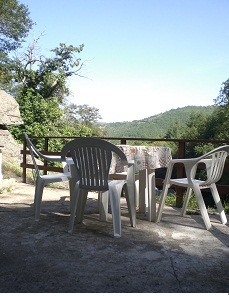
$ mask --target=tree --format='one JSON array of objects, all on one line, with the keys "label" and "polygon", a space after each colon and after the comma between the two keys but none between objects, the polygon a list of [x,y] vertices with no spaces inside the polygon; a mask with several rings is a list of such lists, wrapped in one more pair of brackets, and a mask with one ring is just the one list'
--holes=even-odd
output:
[{"label": "tree", "polygon": [[[35,51],[38,40],[34,40],[23,56],[17,58],[12,69],[12,86],[15,98],[19,104],[21,115],[24,122],[24,127],[14,127],[9,128],[16,138],[20,138],[23,130],[34,136],[70,136],[74,135],[81,136],[91,136],[95,133],[93,126],[80,120],[72,120],[71,108],[67,107],[67,98],[70,94],[70,90],[67,86],[67,78],[73,75],[80,75],[80,71],[83,65],[78,55],[83,49],[83,44],[78,47],[72,45],[68,46],[63,43],[51,51],[55,55],[51,57],[45,57]],[[94,120],[99,116],[97,112],[93,119],[92,114],[90,120]],[[91,110],[88,105],[88,109],[92,112],[98,110],[93,107]],[[60,147],[60,143],[55,143],[55,148]]]},{"label": "tree", "polygon": [[19,4],[17,0],[0,0],[0,88],[6,90],[8,85],[11,80],[11,66],[13,62],[10,58],[8,54],[12,51],[20,47],[25,38],[32,27],[33,23],[29,16],[29,12],[27,7],[23,4]]},{"label": "tree", "polygon": [[82,124],[90,127],[92,125],[100,119],[102,118],[100,114],[99,113],[99,109],[95,108],[97,107],[92,107],[86,104],[82,105],[78,105],[71,103],[66,107],[67,113],[69,116],[68,120],[73,121],[77,121]]},{"label": "tree", "polygon": [[[206,115],[205,113],[199,112],[192,112],[188,120],[187,120],[185,128],[183,129],[182,136],[181,138],[188,139],[207,139],[207,134],[208,130],[207,128],[207,124],[211,115]],[[193,143],[191,142],[186,144],[186,157],[196,157],[201,155],[215,148],[211,145],[207,144],[203,144],[203,143],[199,144],[195,142]]]},{"label": "tree", "polygon": [[183,130],[183,136],[181,137],[188,139],[201,139],[205,138],[206,129],[206,125],[208,118],[205,113],[199,112],[192,112],[186,123],[186,127]]},{"label": "tree", "polygon": [[[92,135],[97,132],[89,123],[85,124],[86,118],[84,118],[84,123],[75,120],[70,126],[65,120],[65,116],[63,106],[70,93],[70,90],[67,85],[67,80],[70,76],[75,75],[81,76],[80,72],[84,64],[78,56],[83,49],[84,45],[82,44],[77,47],[72,45],[68,46],[63,43],[50,51],[52,56],[48,57],[42,56],[37,50],[38,41],[42,35],[36,39],[34,39],[32,43],[22,55],[10,58],[9,52],[19,48],[32,27],[33,23],[29,16],[28,8],[23,4],[19,4],[17,0],[0,0],[0,87],[11,93],[15,98],[19,104],[21,116],[24,122],[24,127],[9,127],[15,138],[20,139],[23,129],[35,136],[39,136],[48,135],[52,136],[73,135],[86,136]],[[97,120],[91,116],[87,119],[91,121]]]},{"label": "tree", "polygon": [[182,127],[180,123],[176,120],[175,123],[172,124],[168,130],[165,137],[168,139],[177,139],[181,138],[182,132],[183,127]]},{"label": "tree", "polygon": [[33,23],[29,16],[28,7],[23,4],[19,4],[18,0],[0,0],[0,49],[1,53],[7,53],[21,46],[22,41],[23,42],[29,31],[32,27]]},{"label": "tree", "polygon": [[26,52],[23,55],[16,58],[13,65],[11,65],[13,87],[15,88],[16,92],[20,89],[27,90],[25,89],[31,88],[35,90],[37,94],[41,95],[45,99],[50,100],[48,99],[56,98],[61,105],[64,101],[65,97],[69,95],[70,91],[66,84],[67,78],[73,75],[80,75],[80,71],[83,65],[80,58],[75,55],[78,54],[82,51],[84,46],[83,44],[78,47],[72,46],[73,45],[68,46],[62,43],[54,49],[50,50],[51,53],[54,53],[54,57],[45,57],[36,52],[36,46],[39,38],[33,40],[33,43],[28,48]]},{"label": "tree", "polygon": [[213,114],[210,122],[209,123],[209,128],[213,131],[213,135],[214,139],[223,140],[229,139],[229,131],[228,127],[229,123],[229,79],[228,79],[223,83],[218,96],[214,101],[216,106],[218,106],[218,107]]},{"label": "tree", "polygon": [[100,114],[99,113],[99,109],[95,108],[97,107],[92,107],[86,104],[82,105],[78,105],[71,103],[66,105],[65,104],[64,118],[69,125],[71,125],[77,123],[89,128],[92,132],[92,136],[104,136],[104,131],[103,131],[96,125],[95,124],[98,120],[102,118]]},{"label": "tree", "polygon": [[225,107],[229,107],[229,79],[228,79],[223,83],[218,96],[214,101],[215,105],[218,106]]},{"label": "tree", "polygon": [[61,126],[63,129],[64,124],[62,120],[63,112],[60,107],[60,105],[69,94],[70,91],[66,85],[66,78],[77,72],[77,67],[79,64],[79,59],[74,57],[75,52],[79,53],[82,50],[83,46],[78,47],[68,46],[64,44],[60,44],[60,46],[51,51],[56,54],[53,58],[38,57],[34,52],[37,39],[27,50],[23,57],[16,59],[12,71],[12,80],[16,99],[19,104],[21,115],[24,121],[26,128],[34,135],[45,135],[57,134]]}]

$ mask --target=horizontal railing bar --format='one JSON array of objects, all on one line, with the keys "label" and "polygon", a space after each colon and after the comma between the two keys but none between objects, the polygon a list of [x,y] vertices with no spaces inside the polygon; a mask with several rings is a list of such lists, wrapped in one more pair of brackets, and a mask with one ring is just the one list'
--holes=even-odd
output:
[{"label": "horizontal railing bar", "polygon": [[[125,145],[129,141],[153,142],[171,142],[178,143],[178,158],[185,158],[185,143],[202,143],[223,144],[221,145],[229,144],[229,140],[218,140],[196,139],[168,139],[148,138],[128,137],[130,138],[122,137],[124,138],[116,137],[98,137],[110,141],[115,140],[120,142],[120,143]],[[37,139],[45,139],[45,150],[40,152],[47,155],[60,155],[60,152],[56,152],[48,151],[48,139],[74,139],[80,137],[72,136],[30,136],[30,138]],[[24,138],[24,143],[23,150],[20,151],[23,156],[23,162],[20,164],[23,169],[22,181],[26,184],[26,169],[34,169],[34,165],[26,163],[26,155],[30,154],[26,148],[26,143]],[[46,165],[48,161],[44,161],[44,165],[39,165],[39,169],[43,170],[46,175],[48,171],[57,172],[61,172],[64,170],[61,168]],[[229,193],[229,185],[222,185],[216,184],[220,194]],[[183,190],[177,190],[177,205],[180,205],[180,201],[182,200]],[[163,186],[163,179],[156,178],[156,186]],[[176,166],[179,174],[183,174],[182,172],[183,168],[178,163]],[[229,163],[226,161],[224,171],[228,171],[229,167]],[[201,169],[201,164],[200,167]]]}]

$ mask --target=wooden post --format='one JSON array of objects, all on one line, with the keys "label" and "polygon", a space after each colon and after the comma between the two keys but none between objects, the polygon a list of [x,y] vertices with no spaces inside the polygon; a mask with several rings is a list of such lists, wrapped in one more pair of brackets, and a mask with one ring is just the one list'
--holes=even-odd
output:
[{"label": "wooden post", "polygon": [[0,146],[0,183],[3,179],[2,170],[2,149],[4,149],[4,146]]},{"label": "wooden post", "polygon": [[[184,189],[180,187],[176,187],[176,207],[181,208],[183,203],[183,195]],[[181,159],[185,158],[185,142],[183,141],[179,141],[178,146],[178,158]],[[177,178],[183,178],[183,167],[179,166],[177,168]]]},{"label": "wooden post", "polygon": [[[27,165],[26,164],[26,153],[25,153],[27,145],[26,144],[26,140],[24,137],[23,146],[23,153],[24,151],[23,156],[23,164]],[[22,182],[25,183],[26,183],[26,166],[23,166],[22,178]]]},{"label": "wooden post", "polygon": [[[45,138],[45,145],[44,150],[47,151],[48,151],[48,138]],[[46,168],[48,163],[47,160],[44,159],[44,165]],[[47,175],[47,170],[42,171],[44,172],[44,175]]]}]

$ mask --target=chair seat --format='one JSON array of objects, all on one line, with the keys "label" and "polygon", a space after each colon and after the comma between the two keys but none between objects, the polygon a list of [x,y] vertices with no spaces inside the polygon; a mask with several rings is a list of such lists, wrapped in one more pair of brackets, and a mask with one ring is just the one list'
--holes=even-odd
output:
[{"label": "chair seat", "polygon": [[50,182],[54,182],[69,181],[69,177],[70,179],[71,177],[70,171],[69,173],[63,173],[53,174],[41,175],[40,177],[45,180],[49,180]]},{"label": "chair seat", "polygon": [[[190,185],[187,178],[181,178],[179,179],[171,179],[170,182],[171,185],[175,185],[185,187],[189,187]],[[198,184],[199,186],[203,186],[207,187],[209,186],[205,186],[206,182],[201,180],[194,179],[192,180],[193,184]]]}]

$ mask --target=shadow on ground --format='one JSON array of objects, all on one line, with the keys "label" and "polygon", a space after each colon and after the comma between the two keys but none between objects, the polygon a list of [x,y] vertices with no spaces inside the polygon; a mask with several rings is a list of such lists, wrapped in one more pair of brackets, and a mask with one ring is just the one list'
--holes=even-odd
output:
[{"label": "shadow on ground", "polygon": [[34,187],[30,185],[17,183],[14,191],[0,196],[0,263],[0,292],[34,293],[55,292],[67,293],[90,292],[104,293],[109,292],[162,293],[229,293],[229,230],[228,225],[221,225],[218,215],[210,215],[213,226],[211,231],[206,231],[200,215],[180,217],[180,209],[166,207],[160,224],[149,223],[146,216],[137,214],[137,228],[130,227],[128,215],[124,198],[122,202],[122,237],[118,239],[113,237],[113,231],[110,215],[108,223],[99,221],[96,195],[91,195],[87,202],[86,211],[83,224],[75,225],[73,236],[67,233],[69,218],[69,199],[67,190],[46,188],[44,192],[40,222],[34,222],[33,207],[33,197]]}]

